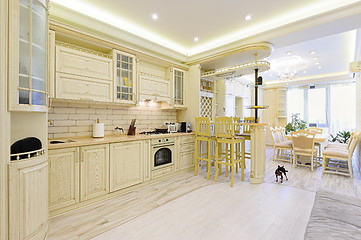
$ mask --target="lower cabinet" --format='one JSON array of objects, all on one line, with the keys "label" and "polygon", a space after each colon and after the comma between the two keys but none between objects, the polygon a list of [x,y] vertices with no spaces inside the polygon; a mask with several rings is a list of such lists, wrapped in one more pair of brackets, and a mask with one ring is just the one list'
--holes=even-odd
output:
[{"label": "lower cabinet", "polygon": [[179,152],[179,168],[182,169],[186,169],[194,166],[195,154],[195,136],[193,135],[189,136],[183,136],[179,137],[179,148],[178,146]]},{"label": "lower cabinet", "polygon": [[107,194],[109,191],[109,144],[104,144],[102,145],[88,146],[80,148],[81,167],[80,176],[80,200],[82,201],[90,199],[99,196]]},{"label": "lower cabinet", "polygon": [[142,159],[144,148],[143,141],[134,141],[130,142],[127,142],[110,144],[110,192],[116,191],[127,187],[141,183],[143,180],[142,176],[143,176],[142,170],[143,168],[143,157]]},{"label": "lower cabinet", "polygon": [[29,239],[33,240],[46,238],[49,225],[48,198],[48,163],[47,154],[35,157],[30,159],[14,161],[9,164],[9,239]]},{"label": "lower cabinet", "polygon": [[68,148],[56,150],[49,150],[49,211],[68,206],[79,202],[79,174],[80,170],[79,159],[79,147],[73,148]]},{"label": "lower cabinet", "polygon": [[67,148],[55,150],[49,150],[49,210],[51,211],[75,204],[76,203],[94,198],[109,193],[109,144],[103,144],[101,145],[87,146],[83,147]]}]

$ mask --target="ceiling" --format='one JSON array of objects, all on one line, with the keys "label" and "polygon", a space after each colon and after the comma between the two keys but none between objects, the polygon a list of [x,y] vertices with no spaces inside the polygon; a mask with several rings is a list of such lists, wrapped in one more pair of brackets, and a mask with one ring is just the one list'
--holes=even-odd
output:
[{"label": "ceiling", "polygon": [[[263,74],[265,81],[276,81],[278,73],[272,67],[272,62],[280,58],[287,57],[286,52],[291,51],[291,55],[297,55],[303,58],[308,65],[307,69],[297,72],[297,76],[301,77],[347,71],[349,62],[355,58],[356,39],[359,34],[351,30],[361,28],[361,0],[275,0],[271,1],[259,0],[248,1],[240,0],[228,0],[224,1],[214,0],[185,0],[181,1],[169,0],[132,0],[131,2],[123,0],[52,0],[51,3],[92,18],[104,24],[104,29],[115,28],[136,37],[133,42],[143,46],[140,41],[147,41],[152,43],[155,49],[175,52],[181,61],[192,63],[200,63],[206,68],[231,66],[242,63],[243,59],[236,57],[230,49],[237,49],[242,45],[259,42],[268,42],[274,46],[274,50],[267,61],[271,62],[271,69]],[[50,14],[71,21],[71,17],[59,12],[51,7]],[[313,56],[317,56],[322,68],[318,69]],[[216,57],[202,61],[198,60],[211,55],[223,57]],[[157,20],[152,19],[153,14],[159,15]],[[245,15],[251,15],[251,20],[247,21]],[[309,54],[311,50],[317,51],[315,55]],[[195,37],[200,39],[194,42]],[[73,22],[77,21],[74,17]]]}]

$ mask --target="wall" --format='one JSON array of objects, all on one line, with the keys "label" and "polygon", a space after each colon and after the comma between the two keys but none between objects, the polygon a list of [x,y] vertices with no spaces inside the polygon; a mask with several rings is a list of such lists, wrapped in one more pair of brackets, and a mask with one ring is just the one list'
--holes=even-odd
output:
[{"label": "wall", "polygon": [[151,102],[147,103],[142,103],[143,105],[134,107],[108,106],[104,104],[83,104],[77,103],[57,102],[52,104],[51,108],[49,110],[48,119],[52,121],[53,125],[49,125],[48,132],[48,138],[59,138],[81,136],[92,136],[92,125],[98,118],[104,125],[105,135],[113,134],[114,127],[122,127],[126,134],[132,119],[136,118],[136,132],[138,133],[142,131],[151,130],[164,127],[165,122],[177,122],[177,110],[163,110],[160,108],[160,104]]}]

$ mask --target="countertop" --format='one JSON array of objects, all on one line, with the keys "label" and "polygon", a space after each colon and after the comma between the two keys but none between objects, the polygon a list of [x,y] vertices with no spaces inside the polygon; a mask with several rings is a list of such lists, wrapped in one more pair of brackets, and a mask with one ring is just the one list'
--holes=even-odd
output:
[{"label": "countertop", "polygon": [[[173,137],[189,135],[195,135],[195,132],[187,133],[182,132],[180,133],[161,134],[153,135],[145,135],[141,134],[131,135],[124,134],[116,135],[107,135],[102,138],[84,137],[76,137],[49,139],[48,142],[48,149],[50,150],[66,148],[75,147],[94,145],[103,144],[123,142],[142,140],[146,140],[156,138]],[[61,143],[55,144],[50,144],[49,142],[55,140],[75,140],[72,142]]]}]

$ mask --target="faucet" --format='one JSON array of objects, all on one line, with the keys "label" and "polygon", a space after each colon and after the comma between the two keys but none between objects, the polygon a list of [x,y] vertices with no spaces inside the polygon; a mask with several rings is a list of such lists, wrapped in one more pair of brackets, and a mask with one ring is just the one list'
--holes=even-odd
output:
[{"label": "faucet", "polygon": [[52,126],[53,126],[53,122],[50,120],[48,120],[49,125]]},{"label": "faucet", "polygon": [[119,130],[120,131],[121,130],[123,134],[124,132],[123,128],[115,127],[115,130]]}]

